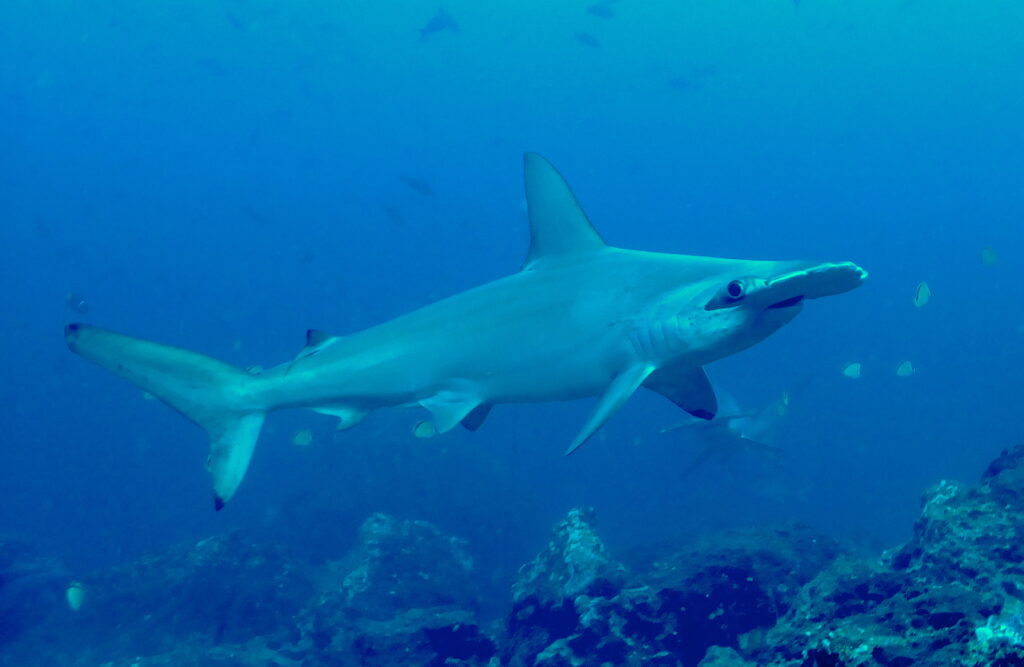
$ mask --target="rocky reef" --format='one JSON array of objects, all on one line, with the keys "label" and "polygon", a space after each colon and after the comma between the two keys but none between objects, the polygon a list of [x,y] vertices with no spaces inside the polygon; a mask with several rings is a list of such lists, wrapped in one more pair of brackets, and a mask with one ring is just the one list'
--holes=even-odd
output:
[{"label": "rocky reef", "polygon": [[788,610],[800,587],[840,554],[838,544],[805,526],[789,525],[772,529],[753,529],[721,533],[655,563],[649,571],[635,574],[610,558],[595,531],[592,512],[575,509],[556,527],[549,547],[523,569],[513,589],[513,605],[503,639],[502,662],[513,666],[602,664],[657,665],[696,665],[711,646],[738,647],[751,636],[765,633]]},{"label": "rocky reef", "polygon": [[110,660],[112,656],[152,656],[178,648],[184,642],[196,648],[253,641],[284,643],[294,635],[292,619],[312,593],[310,574],[302,564],[278,546],[250,544],[237,534],[227,534],[192,544],[177,545],[164,552],[80,578],[75,585],[81,592],[81,608],[73,611],[64,599],[69,577],[60,583],[60,597],[39,610],[46,615],[8,644],[0,655],[11,664],[98,665]]},{"label": "rocky reef", "polygon": [[62,603],[70,575],[62,563],[39,552],[24,540],[9,537],[0,539],[0,647],[17,639],[22,633],[40,625],[46,620],[48,610]]},{"label": "rocky reef", "polygon": [[801,591],[797,605],[767,636],[767,648],[758,657],[758,664],[774,665],[859,666],[873,665],[934,667],[953,665],[1024,665],[1024,511],[1024,444],[1002,453],[984,473],[977,487],[943,480],[925,492],[912,540],[872,561],[843,558],[824,570]]},{"label": "rocky reef", "polygon": [[521,568],[512,586],[504,616],[485,622],[480,618],[479,578],[466,543],[427,523],[374,514],[364,521],[352,549],[329,563],[314,565],[279,545],[254,544],[236,533],[184,545],[76,580],[74,597],[65,598],[71,577],[61,565],[13,539],[0,540],[0,665],[109,665],[113,667],[181,665],[311,667],[315,665],[543,666],[650,665],[725,667],[1011,666],[1024,663],[1024,445],[1001,453],[975,487],[943,480],[925,493],[911,540],[872,559],[845,554],[835,541],[802,524],[728,531],[709,536],[642,566],[619,561],[601,540],[593,511],[575,508],[554,528],[547,546]]},{"label": "rocky reef", "polygon": [[495,654],[495,643],[478,625],[474,614],[478,603],[473,576],[473,562],[461,540],[442,534],[437,528],[423,521],[402,521],[383,514],[374,514],[363,523],[357,545],[342,561],[332,564],[322,591],[306,607],[297,619],[303,649],[313,664],[403,665],[485,665]]}]

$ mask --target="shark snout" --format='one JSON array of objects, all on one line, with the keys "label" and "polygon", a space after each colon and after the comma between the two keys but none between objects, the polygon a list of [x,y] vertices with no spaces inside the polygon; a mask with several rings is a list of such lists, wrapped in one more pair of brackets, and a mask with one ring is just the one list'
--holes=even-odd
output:
[{"label": "shark snout", "polygon": [[776,276],[766,281],[765,289],[771,296],[771,308],[781,308],[796,305],[804,299],[815,299],[847,292],[859,286],[867,278],[867,272],[852,262],[838,263],[804,263],[798,267]]}]

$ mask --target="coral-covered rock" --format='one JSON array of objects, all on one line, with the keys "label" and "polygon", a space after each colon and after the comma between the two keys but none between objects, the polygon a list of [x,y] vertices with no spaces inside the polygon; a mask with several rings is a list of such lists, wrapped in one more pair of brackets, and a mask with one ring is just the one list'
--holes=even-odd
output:
[{"label": "coral-covered rock", "polygon": [[842,554],[835,542],[802,525],[736,530],[707,537],[636,572],[614,559],[597,534],[592,510],[573,510],[555,528],[548,546],[520,571],[502,632],[479,625],[473,565],[463,542],[426,523],[375,514],[364,523],[354,549],[313,576],[311,568],[274,546],[251,545],[235,535],[203,540],[76,580],[84,596],[71,606],[64,596],[71,579],[59,565],[12,541],[0,542],[0,665],[46,664],[156,667],[185,664],[207,667],[313,667],[317,665],[539,666],[561,667],[598,665],[712,667],[976,667],[1024,665],[1024,446],[1005,451],[986,471],[978,487],[943,481],[927,491],[910,541],[874,560]]},{"label": "coral-covered rock", "polygon": [[79,578],[84,595],[80,610],[74,611],[65,604],[52,606],[45,622],[36,626],[9,650],[15,663],[43,647],[53,656],[49,664],[96,665],[123,657],[153,656],[177,649],[184,641],[198,648],[244,642],[259,636],[281,642],[289,637],[294,617],[313,592],[308,572],[277,546],[252,544],[235,533],[174,547],[131,563]]},{"label": "coral-covered rock", "polygon": [[355,548],[334,567],[340,578],[338,589],[329,594],[340,594],[345,607],[352,612],[368,618],[385,619],[408,609],[451,606],[473,609],[477,603],[477,594],[472,575],[473,563],[463,540],[443,534],[431,524],[424,521],[400,520],[385,514],[377,513],[369,517],[362,525]]},{"label": "coral-covered rock", "polygon": [[40,553],[24,540],[8,537],[0,539],[0,646],[15,640],[21,633],[46,619],[51,610],[64,604],[64,593],[70,583],[70,575],[61,563]]},{"label": "coral-covered rock", "polygon": [[819,663],[834,659],[845,665],[963,665],[964,645],[972,637],[974,628],[963,609],[983,607],[985,602],[974,590],[961,586],[932,586],[876,562],[844,557],[824,571],[802,590],[792,613],[768,634],[769,654],[785,664],[804,664],[810,655]]},{"label": "coral-covered rock", "polygon": [[513,608],[507,623],[506,661],[514,665],[542,664],[547,665],[561,664],[576,654],[593,655],[606,662],[629,650],[617,637],[603,636],[610,611],[605,602],[619,595],[629,576],[624,566],[610,558],[594,527],[594,515],[591,509],[572,509],[566,518],[556,525],[548,547],[522,568],[513,588]]},{"label": "coral-covered rock", "polygon": [[520,603],[527,599],[533,599],[543,605],[558,604],[567,599],[574,599],[581,595],[608,597],[617,593],[627,578],[625,567],[610,558],[603,543],[597,535],[593,525],[594,514],[592,509],[573,509],[563,521],[556,525],[549,547],[539,554],[533,561],[522,568],[513,587],[513,603]]},{"label": "coral-covered rock", "polygon": [[457,609],[443,608],[410,609],[386,620],[354,619],[340,631],[331,635],[329,644],[318,648],[315,661],[309,664],[356,664],[368,666],[419,665],[430,666],[453,665],[487,665],[496,653],[495,642],[480,629],[471,613]]},{"label": "coral-covered rock", "polygon": [[893,666],[939,667],[945,665],[1024,665],[1024,544],[1024,445],[1005,452],[989,466],[976,488],[944,480],[924,493],[920,518],[915,524],[912,540],[875,562],[843,558],[822,572],[802,591],[791,612],[767,635],[768,648],[760,654],[760,664],[794,665]]},{"label": "coral-covered rock", "polygon": [[699,667],[755,667],[755,664],[743,659],[741,655],[735,650],[730,648],[717,646],[712,646],[708,650],[703,660],[699,663]]},{"label": "coral-covered rock", "polygon": [[171,651],[149,656],[135,656],[122,658],[103,664],[103,667],[212,667],[297,667],[300,663],[298,657],[292,652],[275,650],[266,645],[262,639],[255,639],[242,644],[211,646],[200,643],[194,644],[184,640]]},{"label": "coral-covered rock", "polygon": [[705,540],[688,550],[656,563],[650,573],[637,576],[610,558],[594,529],[592,512],[574,509],[555,529],[549,547],[525,567],[514,588],[514,605],[508,621],[503,657],[511,665],[629,664],[634,665],[696,665],[712,645],[738,647],[742,638],[769,629],[787,608],[799,587],[838,554],[837,544],[805,527],[789,526],[773,530],[734,531]]},{"label": "coral-covered rock", "polygon": [[649,582],[659,590],[660,609],[664,615],[670,615],[681,641],[676,651],[687,664],[699,661],[709,646],[739,647],[740,642],[757,643],[765,631],[787,612],[801,588],[840,554],[840,547],[835,541],[802,524],[788,524],[774,528],[753,528],[728,531],[703,538],[696,545],[673,556],[655,563]]},{"label": "coral-covered rock", "polygon": [[311,656],[309,664],[416,665],[488,665],[495,654],[495,643],[474,619],[477,595],[472,575],[473,564],[462,540],[444,534],[428,522],[401,520],[382,514],[373,514],[362,526],[356,547],[342,560],[332,565],[327,587],[308,605],[300,621],[304,646]]}]

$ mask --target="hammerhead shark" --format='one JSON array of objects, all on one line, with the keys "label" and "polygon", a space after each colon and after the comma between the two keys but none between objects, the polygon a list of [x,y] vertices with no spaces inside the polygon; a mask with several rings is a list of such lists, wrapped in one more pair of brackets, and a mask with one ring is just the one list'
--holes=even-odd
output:
[{"label": "hammerhead shark", "polygon": [[204,355],[78,323],[64,328],[69,349],[134,383],[204,428],[211,443],[207,464],[213,483],[215,508],[219,510],[234,495],[245,474],[268,411],[303,407],[338,417],[338,429],[351,428],[376,408],[421,406],[431,413],[431,432],[445,433],[460,423],[472,431],[481,425],[494,404],[558,401],[600,396],[595,409],[569,446],[568,454],[588,440],[640,386],[663,395],[682,409],[702,419],[713,419],[718,406],[703,366],[752,346],[795,318],[806,300],[847,292],[861,284],[868,274],[852,262],[773,261],[736,260],[628,250],[608,246],[594,229],[565,180],[547,160],[533,152],[525,154],[525,181],[531,239],[525,263],[519,271],[375,326],[342,337],[311,330],[297,358],[256,375]]},{"label": "hammerhead shark", "polygon": [[685,422],[661,429],[662,433],[683,429],[688,431],[702,447],[686,469],[682,472],[682,477],[687,477],[703,466],[713,461],[725,464],[739,456],[756,454],[771,458],[778,458],[783,451],[780,447],[766,443],[765,438],[788,409],[790,395],[786,392],[777,400],[756,410],[748,412],[741,411],[735,400],[727,392],[717,391],[720,411],[713,420],[708,421],[692,418]]}]

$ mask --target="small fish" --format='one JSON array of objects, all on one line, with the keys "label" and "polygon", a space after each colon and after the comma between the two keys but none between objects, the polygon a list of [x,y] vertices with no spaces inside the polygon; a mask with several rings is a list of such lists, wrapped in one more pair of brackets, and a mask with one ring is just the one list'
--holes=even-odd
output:
[{"label": "small fish", "polygon": [[446,30],[457,33],[459,32],[459,26],[451,16],[443,8],[439,8],[436,14],[423,27],[419,29],[421,41],[433,34]]},{"label": "small fish", "polygon": [[790,397],[789,393],[784,391],[776,402],[775,405],[775,412],[780,416],[784,416],[788,411],[790,403]]},{"label": "small fish", "polygon": [[915,289],[914,302],[915,307],[920,308],[926,305],[929,301],[931,297],[931,290],[926,282],[920,282]]},{"label": "small fish", "polygon": [[862,364],[859,362],[849,362],[842,367],[841,373],[846,377],[852,379],[857,379],[861,377],[862,371]]},{"label": "small fish", "polygon": [[604,19],[609,19],[613,17],[614,13],[611,8],[612,1],[607,0],[606,1],[593,4],[587,7],[587,12],[596,17]]},{"label": "small fish", "polygon": [[434,192],[430,184],[423,180],[401,173],[400,178],[406,186],[415,192],[424,196],[432,196]]},{"label": "small fish", "polygon": [[292,442],[294,445],[301,446],[307,446],[311,444],[313,440],[312,431],[308,429],[304,429],[297,432],[293,435]]},{"label": "small fish", "polygon": [[78,611],[82,606],[85,600],[85,591],[83,586],[78,582],[72,582],[67,589],[65,595],[68,606],[73,611]]},{"label": "small fish", "polygon": [[676,76],[669,80],[669,86],[681,92],[688,92],[698,88],[697,84],[690,78],[685,76]]},{"label": "small fish", "polygon": [[913,366],[912,362],[908,360],[900,363],[896,370],[896,375],[900,377],[908,377],[916,372],[916,370]]},{"label": "small fish", "polygon": [[591,48],[600,48],[602,43],[593,35],[589,33],[579,33],[575,33],[575,38],[582,44]]},{"label": "small fish", "polygon": [[245,369],[247,373],[254,376],[261,375],[264,369],[262,365],[252,365]]},{"label": "small fish", "polygon": [[433,422],[427,420],[423,421],[420,421],[415,424],[412,431],[414,436],[422,439],[434,437],[437,434],[437,430]]},{"label": "small fish", "polygon": [[65,304],[73,311],[80,314],[87,314],[89,311],[89,305],[84,296],[74,292],[68,292],[65,296]]},{"label": "small fish", "polygon": [[142,395],[143,400],[149,401],[153,401],[157,400],[155,396],[148,392],[144,391],[143,390]]},{"label": "small fish", "polygon": [[989,247],[985,247],[980,250],[981,261],[984,266],[994,266],[997,262],[998,258],[993,248]]},{"label": "small fish", "polygon": [[688,68],[688,71],[672,78],[668,82],[671,87],[681,92],[687,93],[700,90],[704,88],[707,81],[717,73],[717,67],[713,65],[705,65],[701,66]]},{"label": "small fish", "polygon": [[404,217],[398,208],[389,204],[382,204],[381,207],[388,219],[396,226],[402,226],[406,225]]}]

